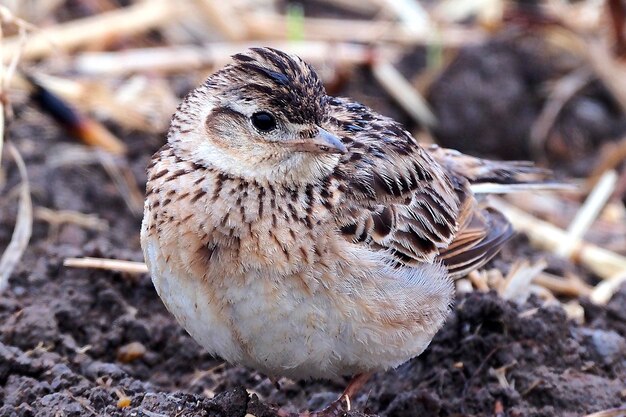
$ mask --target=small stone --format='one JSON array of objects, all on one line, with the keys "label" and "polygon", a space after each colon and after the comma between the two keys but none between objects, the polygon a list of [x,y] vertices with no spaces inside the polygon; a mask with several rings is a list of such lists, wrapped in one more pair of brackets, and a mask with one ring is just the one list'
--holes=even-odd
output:
[{"label": "small stone", "polygon": [[126,376],[126,372],[119,367],[118,365],[110,363],[106,363],[98,361],[95,361],[87,365],[84,371],[84,375],[94,380],[102,376],[106,376],[118,380]]},{"label": "small stone", "polygon": [[138,359],[142,358],[145,354],[147,350],[143,344],[139,342],[131,342],[119,348],[117,353],[117,357],[118,361],[125,363],[129,363]]},{"label": "small stone", "polygon": [[626,357],[626,340],[615,331],[595,330],[591,334],[591,344],[594,349],[607,365],[613,364],[621,358]]},{"label": "small stone", "polygon": [[122,396],[117,402],[117,407],[120,408],[125,408],[130,406],[131,404],[131,398],[126,396]]}]

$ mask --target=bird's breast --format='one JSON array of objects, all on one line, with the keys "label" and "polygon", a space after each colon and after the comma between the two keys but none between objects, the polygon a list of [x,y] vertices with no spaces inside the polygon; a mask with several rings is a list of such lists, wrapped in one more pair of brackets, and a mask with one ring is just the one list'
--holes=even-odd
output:
[{"label": "bird's breast", "polygon": [[148,196],[146,202],[146,226],[149,232],[157,235],[161,244],[167,246],[168,253],[177,251],[186,254],[183,259],[199,274],[204,269],[226,268],[229,272],[266,269],[285,274],[296,272],[299,268],[329,259],[328,253],[338,246],[332,242],[338,238],[330,209],[330,201],[334,193],[321,185],[306,184],[290,186],[235,178],[208,168],[196,167],[171,155],[160,160],[152,169],[152,174],[148,182]]}]

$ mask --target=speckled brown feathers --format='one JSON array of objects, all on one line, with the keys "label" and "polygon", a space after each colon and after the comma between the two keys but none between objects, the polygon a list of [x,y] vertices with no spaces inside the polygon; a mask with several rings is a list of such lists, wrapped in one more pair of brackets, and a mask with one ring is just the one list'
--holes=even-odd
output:
[{"label": "speckled brown feathers", "polygon": [[461,200],[465,195],[458,195],[451,179],[444,170],[435,169],[436,163],[412,136],[391,119],[381,116],[364,106],[345,99],[332,98],[330,102],[330,122],[336,125],[348,150],[332,174],[341,181],[346,191],[344,202],[335,209],[338,227],[352,240],[381,249],[388,249],[400,263],[421,262],[432,262],[437,254],[451,242],[458,230],[457,221],[462,207]]},{"label": "speckled brown feathers", "polygon": [[329,377],[391,368],[422,352],[445,320],[453,295],[451,280],[487,263],[513,233],[505,217],[476,199],[471,186],[481,182],[514,183],[539,180],[544,173],[527,164],[487,161],[436,147],[424,148],[396,122],[348,99],[328,97],[315,71],[300,59],[270,48],[257,48],[235,56],[232,64],[217,72],[187,96],[172,119],[167,143],[154,157],[148,169],[147,194],[141,240],[157,292],[182,325],[211,353],[271,375],[284,375],[294,378]]},{"label": "speckled brown feathers", "polygon": [[[314,207],[313,194],[318,195],[320,207],[330,213],[336,229],[348,241],[388,253],[391,264],[409,265],[440,260],[447,266],[452,276],[460,276],[485,264],[512,235],[512,230],[507,221],[495,210],[479,207],[468,185],[477,182],[517,183],[537,180],[545,176],[544,172],[525,162],[495,162],[467,156],[455,151],[434,146],[424,148],[396,122],[348,99],[326,96],[320,79],[309,65],[282,52],[269,48],[254,48],[249,53],[234,55],[235,63],[221,70],[188,96],[172,119],[172,131],[186,133],[189,129],[185,124],[195,116],[198,103],[210,90],[218,90],[226,97],[258,102],[261,108],[279,109],[287,121],[298,124],[327,125],[348,149],[328,175],[303,186],[289,188],[282,203],[272,183],[258,192],[257,217],[268,216],[277,227],[277,217],[297,219],[301,210],[310,213],[319,209]],[[234,201],[241,206],[243,200],[248,201],[249,186],[258,182],[229,176],[217,173],[214,190],[209,197],[202,188],[199,192],[188,191],[184,194],[192,204],[203,198],[216,202],[226,179],[241,182],[235,190],[242,195]],[[212,114],[234,112],[221,101]],[[149,187],[166,171],[153,172],[151,167]],[[311,215],[301,217],[309,229],[314,227]],[[222,217],[221,224],[232,224],[233,217]],[[205,161],[195,161],[196,166],[207,168]],[[181,151],[177,158],[187,159]]]},{"label": "speckled brown feathers", "polygon": [[525,162],[509,162],[491,161],[472,157],[434,145],[427,148],[421,147],[408,132],[403,129],[393,120],[380,115],[362,105],[343,98],[331,98],[329,102],[330,122],[337,126],[341,139],[349,150],[333,173],[333,177],[341,180],[341,189],[346,190],[344,203],[335,209],[338,226],[347,239],[381,250],[389,250],[397,263],[409,265],[440,260],[447,266],[452,277],[460,277],[483,265],[492,258],[513,233],[508,221],[494,209],[484,209],[478,205],[469,187],[470,183],[489,182],[508,184],[541,181],[548,173]]}]

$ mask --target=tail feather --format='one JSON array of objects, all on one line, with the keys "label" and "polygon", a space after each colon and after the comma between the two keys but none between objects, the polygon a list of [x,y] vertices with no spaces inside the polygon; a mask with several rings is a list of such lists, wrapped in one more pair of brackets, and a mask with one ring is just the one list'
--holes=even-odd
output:
[{"label": "tail feather", "polygon": [[465,155],[457,151],[433,145],[427,149],[437,162],[448,172],[453,184],[459,184],[457,188],[461,201],[460,219],[458,233],[448,247],[440,252],[438,258],[446,267],[451,277],[459,278],[484,265],[496,255],[500,249],[514,234],[512,227],[504,215],[492,208],[486,206],[481,194],[496,193],[509,193],[524,190],[564,190],[577,188],[569,184],[554,182],[551,170],[536,167],[532,162],[522,161],[495,161]]},{"label": "tail feather", "polygon": [[552,172],[547,169],[536,167],[532,162],[526,161],[499,161],[483,159],[466,155],[451,149],[442,148],[436,145],[432,145],[429,149],[430,154],[445,168],[453,174],[466,178],[472,185],[485,183],[502,184],[554,184],[552,180]]},{"label": "tail feather", "polygon": [[491,208],[484,209],[474,209],[472,217],[467,226],[461,230],[449,247],[440,253],[439,258],[447,268],[451,278],[459,278],[484,265],[496,255],[504,243],[508,241],[513,235],[513,229],[505,217],[499,212]]}]

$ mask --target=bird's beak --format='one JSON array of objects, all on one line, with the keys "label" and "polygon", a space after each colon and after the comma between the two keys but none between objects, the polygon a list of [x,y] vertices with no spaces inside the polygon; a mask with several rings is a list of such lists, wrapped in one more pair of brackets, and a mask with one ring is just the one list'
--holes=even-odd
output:
[{"label": "bird's beak", "polygon": [[286,142],[285,144],[297,152],[323,153],[338,154],[345,154],[348,150],[338,137],[334,135],[322,128],[318,128],[318,133],[314,138],[299,139]]}]

